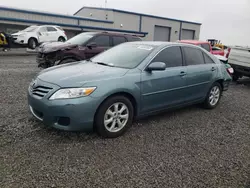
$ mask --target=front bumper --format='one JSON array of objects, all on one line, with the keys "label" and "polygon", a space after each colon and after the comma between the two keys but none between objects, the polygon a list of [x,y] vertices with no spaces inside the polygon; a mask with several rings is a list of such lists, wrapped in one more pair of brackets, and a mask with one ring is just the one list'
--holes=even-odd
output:
[{"label": "front bumper", "polygon": [[38,98],[34,95],[33,95],[31,90],[29,88],[28,95],[28,103],[30,111],[35,118],[43,122],[47,126],[62,130],[69,131],[93,131],[93,125],[95,113],[99,105],[99,100],[90,96],[73,99],[53,100],[48,99],[59,87],[57,88],[50,92],[43,98]]},{"label": "front bumper", "polygon": [[17,36],[19,37],[15,36],[13,36],[12,38],[13,42],[18,44],[27,45],[28,42],[26,38],[24,37]]}]

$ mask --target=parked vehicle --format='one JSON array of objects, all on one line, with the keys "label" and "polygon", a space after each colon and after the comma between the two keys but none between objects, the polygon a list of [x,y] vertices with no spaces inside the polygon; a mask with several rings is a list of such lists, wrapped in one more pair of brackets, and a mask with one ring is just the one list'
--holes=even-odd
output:
[{"label": "parked vehicle", "polygon": [[222,48],[217,47],[213,46],[215,47],[212,47],[212,54],[216,55],[225,56],[225,54],[224,50],[220,49]]},{"label": "parked vehicle", "polygon": [[250,77],[250,48],[238,47],[232,47],[228,58],[228,62],[234,69],[233,80],[236,81],[240,78],[244,76]]},{"label": "parked vehicle", "polygon": [[211,109],[215,108],[218,104],[220,100],[222,92],[228,89],[231,78],[224,66],[217,58],[202,48],[192,45],[178,43],[160,42],[127,42],[112,48],[88,60],[57,66],[42,70],[38,75],[31,83],[28,90],[28,101],[31,112],[34,116],[45,124],[58,129],[72,131],[85,130],[91,130],[94,128],[102,137],[117,137],[123,134],[130,126],[134,118],[148,115],[152,113],[167,109],[180,107],[197,103],[202,103],[206,108]]},{"label": "parked vehicle", "polygon": [[67,37],[64,30],[59,26],[49,25],[44,25],[40,26],[32,25],[25,29],[16,33],[12,34],[12,37],[15,43],[20,44],[24,46],[26,46],[31,49],[35,49],[38,45],[44,42],[59,41],[63,42],[67,40]]},{"label": "parked vehicle", "polygon": [[70,63],[77,61],[88,59],[112,47],[125,42],[136,41],[142,41],[139,37],[123,34],[103,32],[85,32],[75,36],[64,43],[61,42],[45,43],[39,47],[39,53],[37,57],[38,67],[45,68],[63,64]]},{"label": "parked vehicle", "polygon": [[180,40],[179,42],[183,43],[196,45],[201,47],[203,48],[212,54],[216,56],[216,58],[217,58],[223,63],[224,63],[227,70],[230,75],[232,76],[234,71],[233,69],[228,63],[227,57],[230,52],[230,47],[227,55],[225,58],[224,50],[223,52],[221,49],[216,49],[219,47],[212,47],[210,43],[206,41],[189,40]]}]

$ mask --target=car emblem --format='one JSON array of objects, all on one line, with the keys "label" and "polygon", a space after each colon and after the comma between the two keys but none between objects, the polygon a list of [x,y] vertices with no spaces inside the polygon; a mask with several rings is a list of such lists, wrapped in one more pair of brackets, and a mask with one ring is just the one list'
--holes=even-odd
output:
[{"label": "car emblem", "polygon": [[32,88],[35,88],[37,84],[37,81],[35,80],[32,85]]}]

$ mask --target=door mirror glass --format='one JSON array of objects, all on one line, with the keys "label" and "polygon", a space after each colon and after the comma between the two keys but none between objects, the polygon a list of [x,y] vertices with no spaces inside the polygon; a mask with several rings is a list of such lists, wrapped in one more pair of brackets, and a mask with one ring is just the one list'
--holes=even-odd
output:
[{"label": "door mirror glass", "polygon": [[94,42],[90,42],[92,43],[87,44],[87,47],[91,49],[97,47],[97,44]]},{"label": "door mirror glass", "polygon": [[162,62],[154,62],[152,63],[148,66],[146,70],[149,71],[162,71],[166,69],[166,64]]}]

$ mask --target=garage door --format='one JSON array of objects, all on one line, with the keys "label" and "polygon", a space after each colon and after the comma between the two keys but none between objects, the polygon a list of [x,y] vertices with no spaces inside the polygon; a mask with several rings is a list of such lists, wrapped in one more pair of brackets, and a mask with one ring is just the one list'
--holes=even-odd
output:
[{"label": "garage door", "polygon": [[171,28],[167,27],[157,26],[155,26],[154,33],[154,41],[170,41],[170,34]]},{"label": "garage door", "polygon": [[181,38],[183,40],[193,40],[194,38],[195,31],[194,30],[190,30],[182,29]]}]

